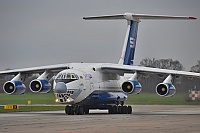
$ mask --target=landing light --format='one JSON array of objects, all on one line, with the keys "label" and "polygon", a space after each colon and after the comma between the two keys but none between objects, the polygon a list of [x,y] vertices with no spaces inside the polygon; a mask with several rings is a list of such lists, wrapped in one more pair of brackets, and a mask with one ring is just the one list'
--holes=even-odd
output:
[{"label": "landing light", "polygon": [[72,101],[68,98],[65,100],[68,102]]},{"label": "landing light", "polygon": [[58,103],[59,101],[59,99],[55,99],[55,102]]},{"label": "landing light", "polygon": [[66,99],[66,103],[67,101],[69,103],[74,101],[75,100],[69,97]]}]

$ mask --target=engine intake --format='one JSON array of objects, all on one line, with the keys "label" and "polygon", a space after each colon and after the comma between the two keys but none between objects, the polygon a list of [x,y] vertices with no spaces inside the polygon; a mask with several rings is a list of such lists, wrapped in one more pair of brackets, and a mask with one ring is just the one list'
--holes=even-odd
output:
[{"label": "engine intake", "polygon": [[29,86],[31,91],[35,93],[48,93],[51,89],[51,84],[46,80],[42,80],[36,79],[31,81]]},{"label": "engine intake", "polygon": [[176,89],[173,84],[167,83],[159,83],[156,87],[156,92],[159,96],[163,96],[168,97],[172,96],[176,93]]},{"label": "engine intake", "polygon": [[141,89],[142,91],[142,86],[141,85],[138,81],[134,81],[130,80],[129,81],[125,81],[122,85],[122,89],[125,93],[132,94],[136,94],[140,93]]},{"label": "engine intake", "polygon": [[26,88],[24,84],[22,82],[18,81],[8,81],[3,85],[3,89],[6,94],[23,94],[25,92]]}]

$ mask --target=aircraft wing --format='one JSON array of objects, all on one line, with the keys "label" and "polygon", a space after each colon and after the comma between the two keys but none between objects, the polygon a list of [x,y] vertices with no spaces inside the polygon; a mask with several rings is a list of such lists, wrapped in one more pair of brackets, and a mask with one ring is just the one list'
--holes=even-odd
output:
[{"label": "aircraft wing", "polygon": [[69,69],[69,64],[58,64],[56,65],[51,65],[36,67],[25,68],[19,69],[10,70],[0,71],[0,75],[7,75],[5,74],[10,75],[15,75],[19,73],[28,74],[39,73],[43,73],[45,71],[51,71],[51,73],[56,73],[60,71],[61,70],[65,69]]},{"label": "aircraft wing", "polygon": [[132,73],[136,72],[140,74],[163,74],[180,75],[190,77],[200,77],[200,73],[189,72],[185,71],[172,70],[164,69],[154,68],[139,66],[122,65],[120,64],[103,64],[101,67],[102,70],[107,72],[116,73],[120,75],[121,76],[123,76],[125,72],[126,73]]}]

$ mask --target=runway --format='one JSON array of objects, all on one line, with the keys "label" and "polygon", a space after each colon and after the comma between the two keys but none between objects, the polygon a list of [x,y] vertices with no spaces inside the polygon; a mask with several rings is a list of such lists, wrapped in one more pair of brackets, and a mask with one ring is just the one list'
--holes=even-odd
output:
[{"label": "runway", "polygon": [[95,132],[102,133],[109,132],[114,133],[118,132],[129,133],[135,132],[140,133],[152,132],[157,133],[173,133],[171,132],[177,133],[190,132],[195,133],[199,133],[200,129],[200,106],[196,105],[194,106],[186,105],[146,105],[133,105],[133,112],[131,115],[119,114],[107,114],[107,111],[97,110],[91,110],[89,115],[65,115],[64,111],[56,111],[34,112],[10,113],[4,113],[0,114],[0,132],[17,133],[41,133],[81,133]]}]

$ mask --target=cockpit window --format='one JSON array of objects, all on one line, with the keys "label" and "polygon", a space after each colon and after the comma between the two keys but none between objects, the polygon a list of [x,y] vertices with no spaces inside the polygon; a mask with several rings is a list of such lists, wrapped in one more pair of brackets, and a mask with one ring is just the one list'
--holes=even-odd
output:
[{"label": "cockpit window", "polygon": [[58,79],[79,79],[78,75],[74,73],[61,73],[55,78]]},{"label": "cockpit window", "polygon": [[60,75],[59,73],[55,79],[56,83],[59,82],[61,82],[68,83],[79,79],[79,76],[77,74],[73,73],[60,73]]},{"label": "cockpit window", "polygon": [[76,79],[76,78],[74,74],[71,74],[71,79]]},{"label": "cockpit window", "polygon": [[67,73],[67,79],[70,79],[71,78],[71,74],[69,73]]}]

